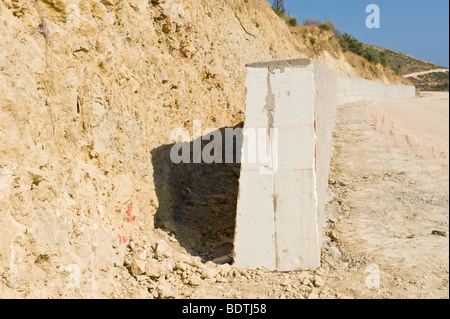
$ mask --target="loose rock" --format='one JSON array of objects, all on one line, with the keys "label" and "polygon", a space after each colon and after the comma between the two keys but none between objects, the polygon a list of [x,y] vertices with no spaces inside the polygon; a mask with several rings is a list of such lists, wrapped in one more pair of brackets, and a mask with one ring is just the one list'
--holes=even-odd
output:
[{"label": "loose rock", "polygon": [[167,258],[171,256],[171,250],[169,246],[166,241],[162,240],[160,240],[156,242],[155,257],[159,259],[160,258]]},{"label": "loose rock", "polygon": [[324,286],[325,282],[324,281],[320,276],[316,275],[314,278],[314,286],[316,287],[320,287]]},{"label": "loose rock", "polygon": [[194,276],[190,276],[192,277],[190,278],[188,283],[192,286],[197,286],[201,285],[202,281],[200,277],[196,275],[192,275]]},{"label": "loose rock", "polygon": [[151,260],[150,262],[146,264],[145,269],[146,274],[150,277],[154,278],[158,278],[166,275],[167,271],[167,270],[164,264],[155,260]]},{"label": "loose rock", "polygon": [[230,258],[228,255],[224,255],[226,256],[219,257],[214,259],[213,262],[217,264],[227,264],[232,262],[231,256]]},{"label": "loose rock", "polygon": [[341,252],[335,247],[333,246],[334,247],[330,247],[329,250],[330,255],[334,257],[336,259],[340,259],[342,256]]},{"label": "loose rock", "polygon": [[215,278],[216,274],[217,276],[217,271],[215,269],[209,268],[207,268],[203,270],[201,277],[203,279],[210,279]]},{"label": "loose rock", "polygon": [[228,275],[228,273],[232,270],[231,265],[227,264],[222,264],[224,265],[220,265],[219,270],[220,268],[220,273],[224,276]]},{"label": "loose rock", "polygon": [[308,299],[319,299],[319,295],[316,293],[315,292],[311,293],[308,297]]},{"label": "loose rock", "polygon": [[146,267],[146,262],[138,259],[131,261],[130,270],[131,274],[135,277],[139,276],[145,273]]},{"label": "loose rock", "polygon": [[177,289],[174,289],[169,285],[162,284],[158,286],[157,290],[159,299],[176,298],[178,294],[176,290]]},{"label": "loose rock", "polygon": [[185,263],[179,262],[175,265],[175,269],[178,270],[182,270],[180,271],[185,272],[187,269],[187,265]]}]

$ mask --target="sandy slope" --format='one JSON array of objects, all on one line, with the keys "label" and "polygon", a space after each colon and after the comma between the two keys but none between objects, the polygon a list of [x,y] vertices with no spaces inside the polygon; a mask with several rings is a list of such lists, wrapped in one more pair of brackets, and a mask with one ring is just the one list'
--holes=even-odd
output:
[{"label": "sandy slope", "polygon": [[396,101],[383,101],[373,102],[364,109],[365,114],[372,126],[393,140],[397,146],[405,148],[412,148],[420,157],[434,160],[439,163],[445,165],[449,161],[449,93],[437,92],[434,93],[423,93],[419,98]]}]

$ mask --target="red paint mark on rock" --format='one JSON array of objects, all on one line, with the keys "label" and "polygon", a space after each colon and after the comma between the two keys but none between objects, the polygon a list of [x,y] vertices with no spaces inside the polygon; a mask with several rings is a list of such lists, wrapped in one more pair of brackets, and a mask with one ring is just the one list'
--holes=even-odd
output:
[{"label": "red paint mark on rock", "polygon": [[128,216],[127,221],[128,222],[130,223],[135,221],[136,217],[137,216],[131,216],[132,206],[130,206],[132,205],[128,206],[127,211],[124,213]]},{"label": "red paint mark on rock", "polygon": [[119,242],[119,244],[123,244],[127,243],[127,238],[124,236],[120,236],[122,235],[118,234]]}]

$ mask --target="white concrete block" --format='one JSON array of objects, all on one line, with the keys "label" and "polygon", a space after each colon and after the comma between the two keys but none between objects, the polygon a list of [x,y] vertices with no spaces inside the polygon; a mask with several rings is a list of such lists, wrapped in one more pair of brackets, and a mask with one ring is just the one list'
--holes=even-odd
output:
[{"label": "white concrete block", "polygon": [[274,209],[273,176],[260,174],[258,171],[243,171],[241,174],[239,196],[237,210],[237,222],[235,236],[234,262],[238,267],[255,269],[259,267],[265,267],[268,269],[276,269],[275,228],[275,224],[273,211]]},{"label": "white concrete block", "polygon": [[313,170],[283,170],[277,172],[274,176],[274,186],[277,202],[275,214],[276,220],[277,270],[281,271],[302,270],[307,270],[320,266],[320,251],[319,236],[317,220],[317,201],[313,174]]},{"label": "white concrete block", "polygon": [[274,128],[262,127],[245,127],[243,132],[243,142],[241,150],[241,160],[242,170],[245,171],[249,170],[260,171],[270,169],[273,165],[274,157],[277,161],[276,155],[277,157],[279,146],[279,141],[278,130]]},{"label": "white concrete block", "polygon": [[[267,163],[257,156],[254,165],[249,163],[247,154],[243,153],[239,196],[237,210],[235,244],[235,264],[241,267],[254,269],[261,267],[278,271],[304,270],[320,267],[320,247],[322,230],[324,221],[325,192],[328,185],[328,176],[332,149],[331,145],[336,105],[364,100],[408,98],[415,96],[415,87],[409,86],[390,85],[366,80],[340,76],[335,74],[311,59],[300,59],[255,63],[247,66],[247,106],[244,133],[246,129],[260,128],[266,131],[271,128],[278,129],[278,147],[267,147],[269,157],[276,158],[277,162],[271,174],[261,174],[261,166]],[[256,140],[268,142],[267,135],[258,135]],[[315,169],[314,160],[315,155],[317,159],[317,166]],[[250,142],[244,136],[244,144]],[[313,125],[316,120],[316,132]]]},{"label": "white concrete block", "polygon": [[274,95],[275,108],[274,115],[274,127],[310,125],[313,121],[314,115],[314,108],[311,103],[314,94],[312,66],[306,67],[288,68],[283,71],[279,69],[274,70],[271,79],[272,91]]},{"label": "white concrete block", "polygon": [[254,69],[253,72],[248,73],[247,77],[245,82],[247,89],[246,105],[252,105],[252,108],[246,108],[245,115],[245,123],[247,127],[266,127],[268,124],[268,118],[267,111],[265,108],[267,101],[266,100],[268,92],[268,74],[267,69]]},{"label": "white concrete block", "polygon": [[[278,170],[297,170],[308,169],[312,170],[314,167],[314,149],[313,145],[314,141],[314,131],[313,120],[309,124],[295,127],[283,127],[277,128],[279,137],[278,146]],[[308,145],[310,147],[304,147]]]}]

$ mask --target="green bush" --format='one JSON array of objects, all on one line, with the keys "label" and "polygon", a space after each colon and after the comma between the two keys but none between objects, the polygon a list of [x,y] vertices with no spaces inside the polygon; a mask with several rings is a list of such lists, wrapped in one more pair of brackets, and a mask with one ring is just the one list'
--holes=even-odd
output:
[{"label": "green bush", "polygon": [[377,51],[371,47],[367,47],[363,52],[362,55],[364,58],[370,62],[375,63],[375,64],[379,62],[379,55],[378,51]]},{"label": "green bush", "polygon": [[342,36],[342,33],[340,29],[338,29],[332,20],[328,20],[327,22],[322,22],[321,20],[313,18],[305,18],[303,21],[302,25],[305,26],[316,26],[324,30],[328,31],[332,30],[336,37],[338,37]]},{"label": "green bush", "polygon": [[322,23],[324,24],[320,24],[319,27],[321,29],[327,31],[331,31],[331,27],[326,23]]},{"label": "green bush", "polygon": [[[401,66],[392,66],[392,64],[388,54],[384,51],[377,50],[371,46],[367,46],[362,43],[352,36],[346,33],[342,34],[342,32],[335,26],[334,22],[330,20],[327,22],[321,22],[320,20],[311,18],[306,18],[303,22],[303,26],[316,26],[323,30],[328,31],[332,31],[335,35],[338,42],[342,48],[344,53],[349,51],[362,57],[369,62],[376,64],[380,63],[383,67],[391,67],[397,75],[401,73]],[[314,38],[310,38],[311,45],[315,45],[318,41]],[[330,37],[328,41],[332,40]],[[363,60],[364,66],[365,64]]]},{"label": "green bush", "polygon": [[359,55],[363,55],[364,52],[363,47],[363,43],[360,42],[352,36],[346,33],[339,37],[339,42],[344,52],[350,51],[354,53]]},{"label": "green bush", "polygon": [[379,55],[380,59],[380,63],[385,67],[386,67],[390,64],[390,60],[388,56],[384,50],[382,53],[381,51]]},{"label": "green bush", "polygon": [[402,72],[402,66],[400,65],[393,65],[395,66],[391,66],[391,68],[394,72],[395,74],[400,75]]},{"label": "green bush", "polygon": [[379,63],[385,67],[389,66],[390,61],[386,53],[387,52],[377,50],[371,47],[366,47],[362,55],[364,58],[370,62],[377,64]]},{"label": "green bush", "polygon": [[298,24],[297,19],[295,18],[290,18],[288,21],[289,25],[292,26],[297,26]]},{"label": "green bush", "polygon": [[346,42],[342,39],[339,39],[338,41],[341,46],[344,53],[348,51],[348,46]]}]

